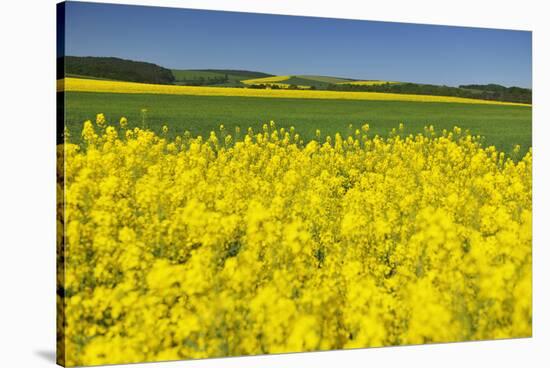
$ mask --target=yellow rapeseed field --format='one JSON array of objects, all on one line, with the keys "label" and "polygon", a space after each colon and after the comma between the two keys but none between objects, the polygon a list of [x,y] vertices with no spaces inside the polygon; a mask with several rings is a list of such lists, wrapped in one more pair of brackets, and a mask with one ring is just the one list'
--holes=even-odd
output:
[{"label": "yellow rapeseed field", "polygon": [[[208,137],[192,137],[188,133],[173,140],[166,138],[168,126],[158,135],[148,130],[128,129],[126,119],[111,127],[101,113],[95,122],[85,121],[81,139],[68,137],[59,147],[58,208],[60,280],[60,361],[70,366],[321,350],[531,336],[531,153],[512,159],[492,147],[481,147],[480,138],[458,128],[438,135],[431,126],[422,134],[405,136],[399,127],[386,138],[370,135],[367,124],[348,137],[317,135],[317,140],[306,142],[293,130],[278,129],[272,121],[260,131],[228,131],[222,126]],[[71,86],[112,86],[138,88],[138,84],[79,81]]]},{"label": "yellow rapeseed field", "polygon": [[128,82],[97,80],[74,78],[65,78],[57,81],[57,91],[64,91],[119,93],[154,94],[194,95],[207,96],[233,96],[277,98],[335,99],[358,100],[403,101],[430,102],[446,102],[478,104],[516,105],[529,106],[525,104],[444,96],[396,94],[392,93],[334,91],[312,90],[262,89],[222,87],[196,86],[162,85]]},{"label": "yellow rapeseed field", "polygon": [[242,80],[241,82],[245,84],[272,84],[285,81],[286,80],[290,79],[290,76],[273,76],[271,77],[256,78],[254,79]]},{"label": "yellow rapeseed field", "polygon": [[[282,88],[289,88],[291,84],[285,83],[281,83],[291,78],[291,76],[274,76],[272,77],[267,77],[244,80],[240,81],[246,85],[263,84],[270,86],[276,86]],[[302,85],[297,85],[298,88],[303,89],[310,89],[310,86]]]}]

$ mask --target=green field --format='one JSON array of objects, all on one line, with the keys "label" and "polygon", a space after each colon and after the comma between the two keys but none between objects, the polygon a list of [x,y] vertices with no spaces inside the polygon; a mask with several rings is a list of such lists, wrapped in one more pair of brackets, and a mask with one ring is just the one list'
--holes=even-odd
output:
[{"label": "green field", "polygon": [[291,76],[290,78],[281,82],[282,83],[300,86],[310,86],[314,87],[318,89],[326,89],[326,87],[330,84],[327,82],[321,81],[317,79],[314,79],[309,77]]},{"label": "green field", "polygon": [[83,121],[94,118],[97,113],[104,113],[108,121],[117,122],[122,115],[128,118],[130,127],[143,125],[141,109],[147,109],[145,125],[159,133],[163,124],[170,126],[170,135],[182,134],[186,129],[195,135],[207,136],[211,130],[216,130],[222,122],[228,131],[233,131],[235,126],[240,126],[243,130],[250,126],[259,131],[263,123],[274,120],[279,127],[294,127],[306,139],[314,139],[316,129],[320,129],[323,136],[338,132],[348,135],[350,123],[356,128],[365,123],[369,123],[373,134],[385,135],[400,123],[405,123],[405,133],[421,133],[426,125],[433,125],[437,130],[448,129],[458,126],[485,137],[488,144],[510,153],[515,144],[520,144],[524,153],[531,145],[531,107],[471,104],[411,102],[295,99],[167,95],[152,95],[67,92],[65,119],[72,136],[79,135]]},{"label": "green field", "polygon": [[[286,79],[271,83],[266,81],[265,84],[284,84],[300,86],[307,86],[314,87],[318,89],[326,89],[330,84],[334,84],[352,82],[352,79],[346,79],[337,77],[308,75],[290,75]],[[254,84],[261,84],[263,83],[257,80]]]},{"label": "green field", "polygon": [[294,76],[296,77],[313,81],[329,84],[334,84],[353,81],[353,79],[336,77],[326,76],[304,75],[297,75],[299,76]]},{"label": "green field", "polygon": [[[176,81],[192,80],[196,80],[202,77],[206,79],[215,78],[219,78],[224,77],[224,74],[216,72],[200,70],[172,70],[172,73],[176,79]],[[232,77],[228,76],[230,79]],[[235,79],[237,78],[232,78]]]}]

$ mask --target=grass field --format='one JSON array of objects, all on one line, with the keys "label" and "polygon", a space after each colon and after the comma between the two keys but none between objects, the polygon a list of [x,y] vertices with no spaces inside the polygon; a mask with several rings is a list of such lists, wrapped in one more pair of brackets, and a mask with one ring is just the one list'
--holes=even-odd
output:
[{"label": "grass field", "polygon": [[365,86],[372,85],[393,84],[400,84],[401,82],[390,81],[376,80],[362,80],[360,81],[341,82],[337,84],[342,84],[361,85],[367,85]]},{"label": "grass field", "polygon": [[309,80],[323,83],[330,84],[344,83],[353,81],[353,79],[336,77],[328,76],[305,75],[299,75],[295,77],[297,77]]},{"label": "grass field", "polygon": [[234,127],[239,126],[244,130],[250,126],[259,131],[263,123],[274,120],[279,127],[295,126],[297,131],[307,139],[313,139],[317,128],[321,129],[322,136],[336,133],[349,134],[349,123],[356,128],[365,123],[370,123],[372,134],[386,134],[400,123],[405,123],[405,133],[414,133],[423,131],[424,126],[432,124],[439,130],[459,126],[486,137],[486,143],[510,153],[515,144],[520,144],[522,154],[531,146],[531,107],[481,104],[412,102],[404,101],[369,101],[267,98],[228,96],[203,96],[181,95],[66,92],[66,124],[71,132],[80,133],[83,121],[94,118],[97,113],[103,112],[109,121],[117,121],[123,116],[128,118],[130,126],[141,126],[143,117],[141,110],[146,108],[145,125],[160,133],[163,123],[170,126],[169,135],[182,134],[186,129],[195,135],[207,136],[211,130],[216,130],[222,122],[228,131],[234,132]]}]

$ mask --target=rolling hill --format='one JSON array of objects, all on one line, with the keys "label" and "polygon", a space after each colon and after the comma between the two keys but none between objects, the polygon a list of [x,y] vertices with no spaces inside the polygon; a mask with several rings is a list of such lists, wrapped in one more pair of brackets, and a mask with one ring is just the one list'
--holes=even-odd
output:
[{"label": "rolling hill", "polygon": [[336,83],[337,84],[341,84],[360,85],[375,85],[394,84],[399,84],[403,82],[388,81],[380,80],[359,80],[357,81],[348,81]]},{"label": "rolling hill", "polygon": [[401,82],[374,80],[358,80],[354,79],[328,76],[306,75],[296,75],[294,76],[275,76],[271,77],[242,80],[241,82],[247,85],[264,85],[272,87],[275,86],[282,88],[289,88],[292,86],[302,89],[327,89],[332,85],[359,85],[363,86],[370,85],[396,84]]},{"label": "rolling hill", "polygon": [[175,78],[175,84],[190,85],[216,85],[235,86],[242,85],[240,82],[247,79],[271,77],[274,75],[260,72],[241,70],[211,69],[187,70],[172,69],[172,73]]},{"label": "rolling hill", "polygon": [[325,89],[331,84],[352,82],[355,80],[336,77],[326,76],[304,75],[290,75],[288,76],[274,76],[263,78],[259,78],[243,80],[242,83],[249,85],[263,85],[271,87],[276,86],[282,88],[287,88],[296,87],[302,89]]},{"label": "rolling hill", "polygon": [[69,77],[105,80],[124,81],[157,84],[171,84],[193,86],[235,87],[260,89],[264,88],[279,89],[307,89],[356,92],[374,92],[400,94],[411,94],[458,97],[530,104],[532,100],[532,90],[516,87],[505,87],[497,84],[477,85],[462,85],[457,87],[381,80],[363,80],[331,76],[311,75],[275,75],[257,71],[222,69],[168,69],[152,63],[134,61],[111,57],[83,57],[67,56],[58,60],[58,78]]}]

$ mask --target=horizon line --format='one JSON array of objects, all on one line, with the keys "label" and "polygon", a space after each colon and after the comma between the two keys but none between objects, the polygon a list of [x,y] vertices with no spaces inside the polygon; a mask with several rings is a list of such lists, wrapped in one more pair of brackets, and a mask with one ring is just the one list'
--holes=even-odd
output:
[{"label": "horizon line", "polygon": [[150,61],[129,59],[124,57],[114,56],[81,55],[80,55],[65,55],[57,57],[57,59],[65,57],[80,57],[103,58],[113,58],[127,61],[148,63],[170,70],[186,70],[199,71],[216,70],[239,71],[243,71],[269,74],[273,76],[280,76],[284,75],[293,76],[315,76],[348,79],[356,81],[384,81],[391,82],[408,83],[424,85],[433,85],[438,86],[460,88],[461,85],[472,85],[476,84],[481,85],[499,85],[508,88],[518,88],[527,89],[532,91],[532,87],[523,87],[516,85],[508,85],[494,82],[486,83],[461,83],[456,85],[438,84],[419,82],[403,81],[391,80],[383,78],[384,79],[363,78],[322,74],[302,74],[298,73],[286,74],[281,74],[264,71],[247,69],[246,68],[220,67],[185,67],[187,68],[179,67],[175,68],[169,67]]}]

